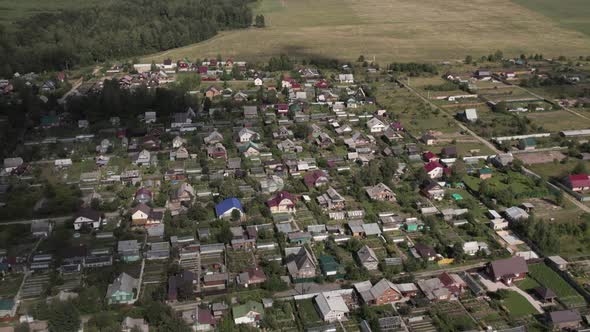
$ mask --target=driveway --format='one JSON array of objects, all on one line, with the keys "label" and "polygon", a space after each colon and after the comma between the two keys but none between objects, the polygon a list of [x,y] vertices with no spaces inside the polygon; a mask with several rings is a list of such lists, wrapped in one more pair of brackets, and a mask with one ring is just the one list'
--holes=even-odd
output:
[{"label": "driveway", "polygon": [[509,286],[501,282],[495,282],[490,280],[485,276],[479,273],[479,280],[489,291],[494,292],[500,289],[506,289],[517,292],[521,295],[540,313],[544,312],[541,302],[540,302],[527,293],[521,289],[513,285]]}]

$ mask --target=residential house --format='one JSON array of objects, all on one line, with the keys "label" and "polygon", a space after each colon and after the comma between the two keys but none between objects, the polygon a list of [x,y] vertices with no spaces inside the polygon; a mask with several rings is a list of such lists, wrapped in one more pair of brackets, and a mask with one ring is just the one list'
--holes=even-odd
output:
[{"label": "residential house", "polygon": [[417,281],[418,286],[430,301],[442,301],[451,299],[451,298],[460,296],[465,290],[467,286],[465,282],[456,274],[450,274],[444,271],[443,273],[434,278]]},{"label": "residential house", "polygon": [[305,247],[301,247],[297,253],[293,255],[289,255],[286,260],[287,269],[292,279],[296,280],[314,278],[317,274],[317,266],[313,257]]},{"label": "residential house", "polygon": [[286,139],[281,142],[277,144],[277,148],[281,151],[283,152],[287,152],[298,153],[303,151],[303,147],[301,145],[297,145],[295,142],[290,139]]},{"label": "residential house", "polygon": [[140,260],[140,248],[139,244],[137,240],[127,240],[123,241],[119,241],[117,245],[117,251],[122,260],[127,263],[130,262],[134,262]]},{"label": "residential house", "polygon": [[266,194],[269,194],[282,190],[284,186],[284,180],[280,177],[276,175],[271,175],[261,179],[260,180],[261,191]]},{"label": "residential house", "polygon": [[123,321],[121,325],[121,332],[149,332],[149,324],[142,318],[136,318],[126,317]]},{"label": "residential house", "polygon": [[309,189],[317,188],[325,185],[329,183],[328,175],[323,171],[321,170],[315,170],[313,171],[307,172],[304,176],[304,182]]},{"label": "residential house", "polygon": [[320,269],[323,275],[326,276],[336,276],[340,273],[341,267],[334,257],[326,255],[324,255],[319,257],[318,262],[319,260]]},{"label": "residential house", "polygon": [[414,249],[419,257],[425,260],[429,261],[433,261],[437,256],[435,249],[427,245],[420,243],[416,243],[414,247]]},{"label": "residential house", "polygon": [[511,222],[516,222],[528,219],[529,215],[525,210],[521,208],[516,206],[514,206],[507,208],[504,212],[504,213],[507,219]]},{"label": "residential house", "polygon": [[569,330],[574,331],[578,329],[581,325],[582,320],[580,315],[578,311],[576,309],[552,311],[548,313],[548,321],[554,330]]},{"label": "residential house", "polygon": [[231,219],[233,211],[238,211],[241,219],[244,215],[244,213],[242,205],[238,198],[228,198],[217,204],[215,208],[216,215],[218,219]]},{"label": "residential house", "polygon": [[236,325],[245,324],[254,326],[258,326],[260,322],[264,317],[264,307],[260,302],[256,302],[251,300],[241,305],[237,305],[232,308],[232,316]]},{"label": "residential house", "polygon": [[153,197],[153,195],[152,191],[144,187],[143,187],[139,189],[138,189],[135,194],[135,201],[141,204],[146,204],[152,201]]},{"label": "residential house", "polygon": [[339,74],[337,78],[338,82],[343,83],[354,83],[354,75],[352,74]]},{"label": "residential house", "polygon": [[377,270],[378,268],[379,262],[378,258],[373,250],[373,249],[366,245],[365,245],[355,253],[360,264],[366,268],[368,270]]},{"label": "residential house", "polygon": [[370,199],[378,201],[383,201],[396,202],[396,196],[394,192],[386,185],[382,183],[378,183],[377,185],[373,186],[365,187],[366,192]]},{"label": "residential house", "polygon": [[441,151],[441,155],[445,157],[446,158],[454,158],[458,157],[457,147],[455,146],[447,146],[449,147],[444,147]]},{"label": "residential house", "polygon": [[186,139],[184,139],[179,136],[175,136],[173,140],[172,141],[172,147],[173,149],[177,149],[181,147],[186,143]]},{"label": "residential house", "polygon": [[282,192],[277,193],[273,198],[267,201],[267,204],[272,214],[273,213],[296,213],[296,198],[289,193],[285,191],[280,191]]},{"label": "residential house", "polygon": [[256,119],[258,116],[257,106],[244,106],[243,109],[244,118],[247,119]]},{"label": "residential house", "polygon": [[264,283],[267,279],[265,274],[263,270],[258,267],[253,268],[249,268],[242,272],[237,275],[236,280],[237,284],[243,287],[248,287],[252,285],[258,285]]},{"label": "residential house", "polygon": [[160,210],[156,211],[156,210],[143,203],[141,203],[131,210],[131,218],[133,226],[151,226],[161,224],[163,219],[164,212]]},{"label": "residential house", "polygon": [[327,191],[322,195],[317,197],[318,203],[323,209],[332,210],[339,210],[345,208],[345,201],[344,197],[339,194],[333,187],[329,187]]},{"label": "residential house", "polygon": [[243,127],[238,133],[238,142],[244,143],[246,142],[250,142],[258,139],[258,133],[254,132],[255,131],[248,129],[250,128]]},{"label": "residential house", "polygon": [[549,264],[553,266],[557,269],[563,271],[565,271],[566,270],[568,266],[568,262],[563,258],[561,256],[557,256],[556,255],[552,256],[546,257]]},{"label": "residential house", "polygon": [[24,163],[23,159],[19,157],[15,157],[17,158],[5,158],[3,162],[3,166],[6,173],[10,173],[14,170],[15,170]]},{"label": "residential house", "polygon": [[151,154],[149,150],[143,149],[138,155],[134,162],[136,165],[141,166],[149,166],[150,164],[151,158]]},{"label": "residential house", "polygon": [[441,178],[444,174],[444,168],[440,163],[436,161],[434,161],[427,163],[424,167],[424,169],[428,175],[431,179],[436,179]]},{"label": "residential house", "polygon": [[528,267],[525,259],[519,256],[515,256],[513,257],[494,261],[488,264],[487,269],[488,273],[494,282],[502,281],[507,284],[512,284],[513,281],[523,280],[528,272]]},{"label": "residential house", "polygon": [[362,302],[368,305],[381,305],[393,303],[400,301],[403,297],[401,290],[395,284],[384,278],[374,285],[372,285],[370,281],[366,281],[354,284],[353,287],[356,291]]},{"label": "residential house", "polygon": [[31,233],[33,237],[41,237],[45,238],[49,236],[51,233],[53,228],[53,224],[51,222],[43,220],[35,220],[31,225]]},{"label": "residential house", "polygon": [[106,296],[106,298],[109,304],[130,304],[136,301],[135,297],[139,290],[139,281],[126,273],[121,273],[114,281],[113,283],[108,285]]},{"label": "residential house", "polygon": [[464,120],[468,122],[475,122],[479,119],[478,118],[477,110],[472,108],[470,109],[466,109],[461,115]]},{"label": "residential house", "polygon": [[433,200],[441,200],[444,198],[445,192],[444,188],[434,181],[430,181],[421,189],[421,193],[426,197]]},{"label": "residential house", "polygon": [[249,158],[260,155],[261,149],[260,145],[251,141],[250,141],[238,147],[239,152],[243,154],[245,157]]},{"label": "residential house", "polygon": [[567,177],[565,182],[569,189],[576,192],[580,192],[585,191],[590,189],[590,177],[586,174],[572,174]]},{"label": "residential house", "polygon": [[498,154],[491,159],[491,162],[497,167],[505,167],[509,165],[513,162],[514,158],[512,154],[513,153],[507,153],[505,154]]},{"label": "residential house", "polygon": [[207,151],[208,157],[215,159],[220,158],[227,159],[227,153],[226,149],[223,145],[222,143],[215,143],[214,145],[210,146],[207,147]]},{"label": "residential house", "polygon": [[81,208],[77,213],[74,220],[74,229],[79,230],[84,227],[89,227],[93,229],[97,229],[101,226],[102,220],[102,214],[94,209],[88,208]]},{"label": "residential house", "polygon": [[429,132],[424,134],[423,134],[420,139],[424,144],[429,145],[434,145],[436,141],[436,137],[430,133]]},{"label": "residential house", "polygon": [[193,331],[198,331],[196,332],[205,331],[214,331],[218,323],[210,309],[197,306],[197,307],[191,310],[185,311],[182,312],[182,318],[185,323],[192,327]]},{"label": "residential house", "polygon": [[314,302],[319,314],[323,321],[332,322],[344,320],[346,316],[350,311],[344,300],[341,295],[335,293],[333,294],[325,293],[321,293],[314,298]]},{"label": "residential house", "polygon": [[152,124],[156,122],[157,118],[157,113],[152,111],[150,112],[145,112],[144,115],[144,122],[147,124]]},{"label": "residential house", "polygon": [[210,145],[223,142],[224,138],[222,134],[220,133],[215,129],[208,135],[203,139],[205,144]]},{"label": "residential house", "polygon": [[487,253],[489,251],[489,247],[487,243],[479,241],[468,241],[464,243],[463,244],[463,250],[466,255],[474,256],[475,255],[479,252],[483,252]]},{"label": "residential house", "polygon": [[493,172],[491,168],[485,167],[478,170],[478,172],[479,178],[482,180],[486,180],[492,178],[493,174]]},{"label": "residential house", "polygon": [[381,133],[385,130],[387,126],[384,122],[379,119],[375,117],[374,117],[369,120],[365,123],[367,127],[371,133]]}]

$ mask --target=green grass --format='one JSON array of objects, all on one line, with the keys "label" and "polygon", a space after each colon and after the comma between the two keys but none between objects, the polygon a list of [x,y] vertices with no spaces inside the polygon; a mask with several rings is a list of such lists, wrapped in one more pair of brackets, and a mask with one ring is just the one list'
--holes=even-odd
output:
[{"label": "green grass", "polygon": [[[394,61],[433,61],[453,59],[463,59],[467,53],[476,56],[486,55],[498,49],[503,50],[505,54],[518,55],[522,53],[542,53],[548,56],[590,54],[590,39],[582,33],[560,24],[534,10],[517,4],[509,0],[490,1],[478,0],[467,2],[460,0],[439,1],[435,0],[412,1],[402,0],[368,0],[363,2],[350,0],[260,0],[255,8],[257,12],[264,15],[267,27],[260,29],[249,29],[223,32],[208,41],[148,56],[146,60],[161,60],[168,57],[193,59],[221,55],[253,61],[260,61],[282,53],[295,57],[318,56],[353,61],[361,54],[382,64]],[[585,10],[578,15],[582,18],[590,17]],[[486,20],[481,19],[482,7],[485,12]],[[530,38],[533,36],[543,36],[543,38]],[[579,1],[578,8],[584,5]]]},{"label": "green grass", "polygon": [[531,315],[537,313],[536,309],[530,304],[528,300],[518,293],[513,291],[509,291],[508,296],[501,302],[506,308],[509,312],[512,317],[516,318],[520,318]]},{"label": "green grass", "polygon": [[553,290],[557,295],[560,301],[567,305],[576,305],[585,303],[585,302],[581,295],[554,271],[545,264],[539,264],[529,265],[529,275],[542,285]]},{"label": "green grass", "polygon": [[557,22],[563,27],[576,30],[586,34],[590,36],[590,7],[587,0],[565,0],[557,2],[552,0],[512,0],[516,3],[532,10],[536,11]]},{"label": "green grass", "polygon": [[314,304],[313,299],[307,299],[305,300],[297,301],[296,304],[300,319],[305,326],[311,326],[320,321],[321,319],[316,309]]},{"label": "green grass", "polygon": [[529,291],[540,286],[540,284],[530,277],[528,277],[523,280],[516,282],[517,287],[525,291]]}]

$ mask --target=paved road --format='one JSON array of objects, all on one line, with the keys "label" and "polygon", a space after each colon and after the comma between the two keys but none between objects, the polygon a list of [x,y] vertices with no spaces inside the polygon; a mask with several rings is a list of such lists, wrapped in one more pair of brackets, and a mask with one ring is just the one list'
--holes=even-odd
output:
[{"label": "paved road", "polygon": [[[400,80],[395,80],[400,84],[406,88],[428,104],[433,107],[446,114],[456,122],[461,129],[465,130],[465,131],[488,147],[497,154],[504,153],[496,148],[497,147],[486,139],[478,135],[474,132],[468,128],[461,122],[454,118],[454,115],[449,113],[443,108],[435,104],[429,100],[413,88]],[[585,212],[590,213],[590,208],[572,196],[567,192],[562,190],[565,198],[580,209]],[[583,118],[590,120],[590,118],[569,109],[563,108],[574,114]],[[523,88],[518,87],[530,93],[534,96],[541,99],[546,99],[541,96],[537,94],[531,92]],[[540,178],[540,176],[529,169],[525,168],[529,173],[534,175]]]},{"label": "paved road", "polygon": [[[0,220],[0,225],[23,224],[32,224],[33,222],[40,221],[52,221],[56,223],[62,223],[73,219],[75,215],[67,215],[65,216],[54,217],[46,218],[42,218],[23,220],[1,221]],[[119,216],[119,212],[108,212],[104,214],[106,218],[111,218]]]}]

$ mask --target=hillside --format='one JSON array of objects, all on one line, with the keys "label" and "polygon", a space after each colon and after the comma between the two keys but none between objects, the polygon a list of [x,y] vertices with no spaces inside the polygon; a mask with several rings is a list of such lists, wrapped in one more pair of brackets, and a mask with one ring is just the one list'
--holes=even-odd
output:
[{"label": "hillside", "polygon": [[[255,60],[282,53],[293,55],[333,57],[346,60],[354,60],[361,54],[381,62],[419,60],[426,61],[457,58],[462,59],[468,53],[475,55],[485,55],[497,49],[503,50],[505,54],[542,53],[548,56],[590,54],[590,35],[584,34],[590,21],[590,14],[583,0],[565,0],[558,3],[547,0],[499,0],[495,1],[477,0],[472,1],[454,0],[443,1],[433,0],[259,0],[256,12],[265,15],[267,28],[224,32],[204,42],[146,57],[146,60],[170,58],[195,58],[221,55]],[[557,5],[561,10],[554,10]]]}]

